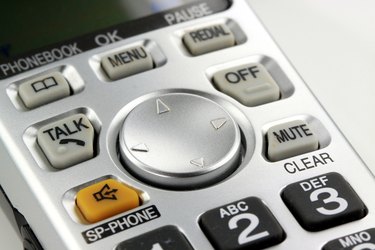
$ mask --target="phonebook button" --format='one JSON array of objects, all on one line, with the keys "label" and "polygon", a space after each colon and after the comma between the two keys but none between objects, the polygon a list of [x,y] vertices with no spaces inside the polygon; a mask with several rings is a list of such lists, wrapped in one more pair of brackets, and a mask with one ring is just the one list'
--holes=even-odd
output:
[{"label": "phonebook button", "polygon": [[94,223],[118,214],[140,206],[140,200],[137,192],[133,189],[113,179],[107,179],[82,189],[77,193],[76,202],[77,206],[84,217],[89,223]]},{"label": "phonebook button", "polygon": [[21,83],[18,90],[18,94],[21,99],[23,103],[27,108],[32,109],[37,107],[68,96],[70,95],[70,86],[64,77],[60,72],[52,72],[32,79],[28,81]]},{"label": "phonebook button", "polygon": [[37,142],[39,146],[52,166],[53,167],[59,169],[66,168],[94,157],[94,129],[88,118],[83,114],[75,114],[44,126],[39,129],[37,135]]}]

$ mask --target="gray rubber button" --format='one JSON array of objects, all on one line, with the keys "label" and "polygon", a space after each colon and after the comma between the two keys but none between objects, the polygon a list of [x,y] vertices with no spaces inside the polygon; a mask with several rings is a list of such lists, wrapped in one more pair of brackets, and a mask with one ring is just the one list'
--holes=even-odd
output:
[{"label": "gray rubber button", "polygon": [[213,77],[214,84],[218,90],[232,97],[241,103],[246,106],[255,106],[278,100],[280,97],[280,92],[279,87],[263,65],[256,63],[251,63],[223,70],[216,73]]},{"label": "gray rubber button", "polygon": [[49,124],[39,129],[37,135],[37,140],[38,144],[53,167],[59,169],[66,168],[73,165],[91,158],[94,156],[94,130],[90,122],[86,116],[82,114],[76,114]]},{"label": "gray rubber button", "polygon": [[18,94],[24,104],[27,108],[32,109],[37,107],[65,97],[70,95],[70,89],[69,85],[66,80],[60,72],[52,72],[32,79],[28,81],[21,83],[18,90]]},{"label": "gray rubber button", "polygon": [[189,31],[183,37],[183,41],[185,45],[189,51],[192,55],[199,55],[228,47],[234,46],[236,42],[233,34],[231,30],[224,24],[217,24],[215,25],[209,26]]},{"label": "gray rubber button", "polygon": [[218,104],[206,98],[192,94],[178,93],[173,93],[152,98],[144,101],[134,108],[127,116],[123,124],[120,135],[120,153],[130,171],[145,181],[159,186],[175,188],[191,189],[207,185],[224,178],[237,167],[240,156],[240,148],[241,140],[239,128],[230,115]]},{"label": "gray rubber button", "polygon": [[293,121],[274,126],[269,129],[267,133],[268,143],[268,158],[272,161],[276,161],[280,160],[297,155],[309,152],[318,149],[319,145],[319,141],[306,122],[299,120]]},{"label": "gray rubber button", "polygon": [[108,76],[111,80],[115,80],[148,70],[153,68],[153,61],[152,57],[148,51],[142,46],[134,46],[136,47],[127,48],[123,50],[115,52],[116,53],[109,54],[102,58],[101,65],[104,70]]}]

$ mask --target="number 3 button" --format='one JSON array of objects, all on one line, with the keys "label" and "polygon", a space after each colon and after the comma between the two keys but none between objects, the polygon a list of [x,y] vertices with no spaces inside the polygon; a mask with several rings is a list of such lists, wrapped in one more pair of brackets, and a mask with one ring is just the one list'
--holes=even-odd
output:
[{"label": "number 3 button", "polygon": [[271,213],[261,200],[255,197],[251,197],[228,204],[211,210],[203,214],[201,218],[201,226],[209,239],[216,249],[227,250],[252,249],[262,249],[279,243],[283,241],[285,237],[284,231]]},{"label": "number 3 button", "polygon": [[367,211],[365,206],[361,200],[355,192],[342,176],[336,173],[330,173],[305,180],[287,186],[282,193],[282,198],[289,209],[293,214],[302,227],[309,231],[317,231],[322,230],[352,221],[362,218],[366,215]]}]

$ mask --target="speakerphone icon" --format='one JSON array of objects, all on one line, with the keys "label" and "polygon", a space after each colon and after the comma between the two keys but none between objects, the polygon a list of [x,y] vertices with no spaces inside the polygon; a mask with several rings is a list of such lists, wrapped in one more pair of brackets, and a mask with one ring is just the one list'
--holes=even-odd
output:
[{"label": "speakerphone icon", "polygon": [[142,201],[139,196],[139,191],[136,190],[114,179],[106,179],[99,182],[96,182],[78,191],[76,198],[76,204],[83,217],[90,223],[94,223],[105,219],[115,215],[135,208],[141,205]]},{"label": "speakerphone icon", "polygon": [[111,189],[109,185],[107,184],[105,184],[101,189],[101,190],[93,194],[93,195],[97,202],[99,202],[106,199],[109,200],[117,200],[117,198],[115,194],[118,190],[119,189]]}]

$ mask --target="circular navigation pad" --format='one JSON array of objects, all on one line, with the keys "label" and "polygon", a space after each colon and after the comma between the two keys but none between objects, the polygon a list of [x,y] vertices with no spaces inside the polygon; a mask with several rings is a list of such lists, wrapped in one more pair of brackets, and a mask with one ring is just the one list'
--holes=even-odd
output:
[{"label": "circular navigation pad", "polygon": [[119,141],[121,157],[131,172],[139,178],[154,185],[178,189],[193,189],[209,185],[224,178],[236,168],[240,159],[241,143],[241,136],[238,126],[231,116],[218,104],[207,98],[193,94],[179,93],[171,93],[145,100],[134,108],[126,117],[121,129]]}]

